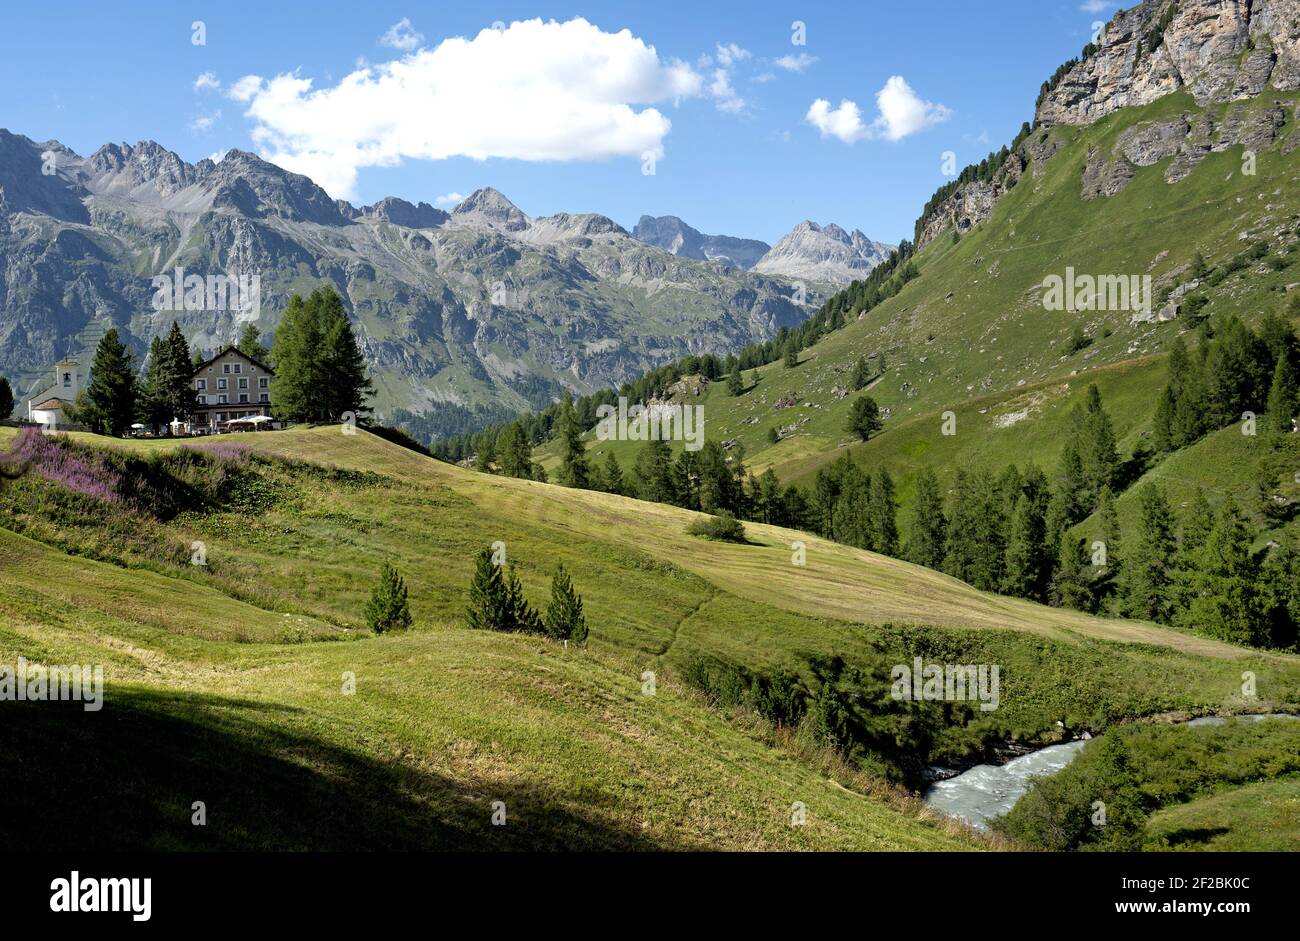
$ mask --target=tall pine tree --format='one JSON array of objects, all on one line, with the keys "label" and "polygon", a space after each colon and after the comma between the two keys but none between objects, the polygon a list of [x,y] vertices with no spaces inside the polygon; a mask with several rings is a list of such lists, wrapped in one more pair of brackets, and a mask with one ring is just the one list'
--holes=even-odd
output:
[{"label": "tall pine tree", "polygon": [[885,468],[881,468],[871,477],[870,500],[870,516],[873,548],[876,552],[895,558],[899,553],[899,541],[897,525],[897,508],[894,484],[891,476]]},{"label": "tall pine tree", "polygon": [[1148,483],[1139,491],[1140,507],[1140,525],[1138,538],[1130,557],[1125,562],[1122,584],[1122,611],[1129,617],[1168,623],[1174,607],[1173,577],[1171,566],[1175,548],[1173,516],[1162,489],[1156,483]]},{"label": "tall pine tree", "polygon": [[944,515],[942,495],[935,474],[927,467],[920,472],[916,480],[914,497],[909,512],[908,537],[904,557],[913,563],[937,570],[942,568],[947,531],[947,521]]},{"label": "tall pine tree", "polygon": [[74,419],[103,434],[121,437],[135,420],[138,390],[134,358],[128,348],[122,343],[116,328],[110,328],[100,340],[92,364],[88,387],[79,395],[74,407]]},{"label": "tall pine tree", "polygon": [[590,484],[590,472],[582,437],[582,430],[579,423],[571,394],[565,389],[559,416],[559,438],[562,451],[562,464],[559,481],[565,486],[585,490]]},{"label": "tall pine tree", "polygon": [[493,560],[493,551],[489,548],[484,548],[476,555],[474,572],[470,588],[466,617],[469,628],[488,630],[507,630],[511,616],[511,603],[501,569]]},{"label": "tall pine tree", "polygon": [[1192,601],[1182,620],[1185,626],[1226,641],[1257,646],[1268,646],[1269,635],[1265,606],[1259,582],[1259,567],[1251,552],[1252,534],[1245,518],[1232,498],[1228,497],[1222,505],[1214,526],[1199,554],[1198,566],[1192,581]]},{"label": "tall pine tree", "polygon": [[505,427],[499,443],[499,455],[502,472],[508,476],[524,479],[531,479],[533,475],[533,467],[531,455],[532,450],[522,425],[517,421]]},{"label": "tall pine tree", "polygon": [[1283,357],[1278,359],[1274,372],[1267,402],[1268,426],[1274,435],[1286,434],[1292,432],[1293,422],[1300,411],[1300,384],[1295,365],[1289,357]]}]

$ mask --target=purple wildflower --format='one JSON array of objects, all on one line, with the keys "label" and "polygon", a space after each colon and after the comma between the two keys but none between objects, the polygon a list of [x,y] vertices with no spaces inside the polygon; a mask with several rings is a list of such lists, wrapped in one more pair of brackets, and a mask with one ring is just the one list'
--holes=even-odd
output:
[{"label": "purple wildflower", "polygon": [[77,492],[118,505],[127,506],[129,502],[121,495],[123,478],[101,458],[83,455],[68,444],[64,436],[47,436],[36,428],[28,427],[19,434],[8,454],[3,456],[7,463],[20,465],[44,479]]}]

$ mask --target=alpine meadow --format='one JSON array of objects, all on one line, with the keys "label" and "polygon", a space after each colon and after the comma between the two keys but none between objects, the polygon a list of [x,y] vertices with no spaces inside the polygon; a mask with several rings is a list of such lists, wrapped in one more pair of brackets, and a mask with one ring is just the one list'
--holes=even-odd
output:
[{"label": "alpine meadow", "polygon": [[[37,873],[0,892],[16,911],[195,925],[232,893],[273,906],[339,881],[397,918],[430,882],[546,897],[700,874],[741,877],[744,852],[774,886],[869,882],[899,913],[936,900],[977,905],[1011,886],[1022,914],[1071,914],[1281,912],[1300,813],[1300,0],[1054,0],[1015,9],[953,3],[744,5],[501,11],[239,3],[222,10],[15,9],[0,14],[0,52],[28,91],[0,91],[0,314],[0,835],[7,866]],[[342,892],[309,913],[332,926],[360,916]]]}]

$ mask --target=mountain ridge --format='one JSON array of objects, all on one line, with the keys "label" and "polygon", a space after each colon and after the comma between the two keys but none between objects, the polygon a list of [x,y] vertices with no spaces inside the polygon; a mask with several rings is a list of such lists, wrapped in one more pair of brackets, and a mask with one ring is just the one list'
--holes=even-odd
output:
[{"label": "mountain ridge", "polygon": [[[618,384],[680,355],[727,352],[805,321],[823,295],[816,287],[801,294],[790,279],[684,258],[646,245],[596,212],[531,218],[493,188],[478,189],[449,212],[392,196],[362,208],[334,199],[310,179],[238,150],[190,164],[154,141],[106,144],[86,158],[54,141],[39,142],[0,130],[0,284],[0,369],[26,387],[64,355],[88,355],[90,340],[115,325],[138,354],[175,317],[194,346],[209,349],[233,342],[247,321],[272,334],[290,294],[331,282],[344,297],[378,387],[377,409],[445,417],[459,427],[549,401],[566,388],[579,393]],[[259,274],[263,308],[252,315],[227,310],[153,312],[151,277],[180,268],[191,274]]]}]

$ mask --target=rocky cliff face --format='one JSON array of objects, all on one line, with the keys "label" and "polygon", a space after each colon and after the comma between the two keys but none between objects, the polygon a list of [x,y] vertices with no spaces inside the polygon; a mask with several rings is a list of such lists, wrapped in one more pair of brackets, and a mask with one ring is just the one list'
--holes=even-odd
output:
[{"label": "rocky cliff face", "polygon": [[[1282,92],[1300,88],[1300,0],[1145,0],[1137,6],[1118,12],[1101,32],[1098,42],[1041,97],[1035,114],[1037,131],[1020,145],[992,180],[965,183],[925,217],[916,238],[919,248],[951,229],[963,233],[988,218],[1001,195],[1016,184],[1029,165],[1051,158],[1056,146],[1045,130],[1058,125],[1085,126],[1128,106],[1141,106],[1184,88],[1200,106],[1251,99],[1271,88]],[[1137,127],[1126,133],[1112,153],[1093,152],[1085,171],[1081,193],[1086,200],[1115,194],[1125,189],[1139,168],[1174,156],[1165,176],[1172,184],[1185,178],[1207,154],[1237,145],[1259,150],[1271,146],[1287,116],[1279,107],[1248,114],[1238,108],[1221,121],[1188,112],[1175,121]]]},{"label": "rocky cliff face", "polygon": [[[812,290],[801,305],[790,281],[671,254],[641,243],[604,215],[567,213],[533,220],[494,189],[479,190],[449,212],[391,197],[361,209],[331,198],[310,180],[238,151],[191,165],[153,142],[107,145],[86,159],[54,142],[37,143],[0,129],[0,373],[14,379],[21,395],[63,355],[87,356],[109,326],[117,327],[139,354],[176,319],[193,345],[208,351],[235,340],[246,322],[272,335],[290,294],[329,281],[340,291],[357,325],[362,348],[378,384],[380,413],[400,407],[449,419],[456,431],[547,402],[564,387],[583,392],[616,385],[686,353],[726,353],[803,321],[824,298]],[[261,307],[248,311],[202,301],[173,310],[156,310],[154,275],[174,277],[178,268],[186,276],[258,276]]]},{"label": "rocky cliff face", "polygon": [[1145,104],[1185,87],[1198,104],[1222,103],[1256,96],[1269,87],[1282,91],[1300,88],[1300,0],[1148,0],[1115,16],[1102,32],[1096,51],[1069,71],[1039,105],[1036,116],[1039,125],[1082,125],[1091,123],[1125,106]]},{"label": "rocky cliff face", "polygon": [[805,221],[798,225],[775,245],[751,270],[757,272],[794,278],[803,281],[845,284],[864,278],[873,269],[888,258],[895,246],[873,241],[856,229],[850,234],[834,223],[823,227],[811,221]]}]

